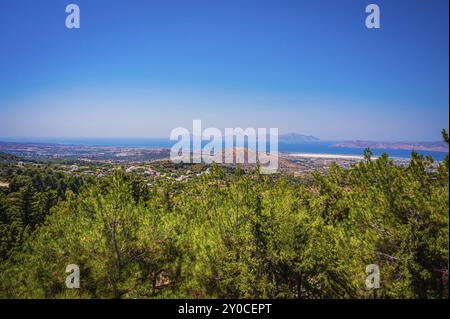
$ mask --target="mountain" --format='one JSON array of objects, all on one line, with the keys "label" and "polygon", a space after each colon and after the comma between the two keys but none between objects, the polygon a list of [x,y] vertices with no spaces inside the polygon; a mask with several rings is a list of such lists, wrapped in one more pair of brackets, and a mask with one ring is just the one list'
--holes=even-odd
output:
[{"label": "mountain", "polygon": [[316,137],[295,133],[289,133],[285,134],[279,135],[279,143],[290,144],[298,144],[311,143],[320,141],[320,139]]},{"label": "mountain", "polygon": [[413,142],[409,141],[399,142],[387,142],[365,141],[357,140],[355,141],[346,141],[338,143],[333,145],[333,147],[358,148],[368,148],[385,149],[389,149],[427,151],[446,152],[450,151],[447,143],[439,141],[437,142]]}]

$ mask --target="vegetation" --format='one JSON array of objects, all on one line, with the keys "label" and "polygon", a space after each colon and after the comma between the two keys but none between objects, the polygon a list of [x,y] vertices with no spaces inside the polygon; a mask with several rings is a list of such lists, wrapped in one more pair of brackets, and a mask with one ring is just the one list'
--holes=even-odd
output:
[{"label": "vegetation", "polygon": [[37,226],[42,224],[46,216],[50,214],[50,209],[57,204],[58,200],[66,200],[66,191],[70,190],[74,193],[78,193],[82,185],[86,183],[88,179],[84,177],[74,177],[65,175],[41,164],[33,163],[27,166],[21,165],[20,159],[12,155],[4,154],[0,154],[0,180],[8,181],[8,188],[0,187],[0,263],[8,259],[15,250],[21,248],[25,238],[33,232]]},{"label": "vegetation", "polygon": [[[183,183],[160,181],[149,187],[135,175],[117,169],[113,175],[103,180],[77,180],[72,177],[33,173],[29,171],[16,172],[7,191],[0,193],[0,297],[9,298],[309,298],[448,298],[449,224],[449,158],[441,163],[437,171],[430,170],[432,159],[423,157],[413,152],[410,166],[395,166],[386,154],[375,160],[367,149],[366,160],[347,170],[332,165],[327,175],[315,173],[312,179],[260,175],[258,168],[248,174],[238,168],[233,174],[213,165],[207,174],[195,177]],[[381,281],[379,290],[367,290],[365,284],[367,264],[376,264],[380,266]],[[70,264],[80,265],[81,289],[67,289],[65,268]]]}]

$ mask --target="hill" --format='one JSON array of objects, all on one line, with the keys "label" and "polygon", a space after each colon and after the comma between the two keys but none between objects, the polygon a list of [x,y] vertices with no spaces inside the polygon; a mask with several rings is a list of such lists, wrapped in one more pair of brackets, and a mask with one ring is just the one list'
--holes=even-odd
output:
[{"label": "hill", "polygon": [[279,135],[279,143],[292,144],[298,144],[311,143],[320,141],[320,139],[316,137],[310,135],[306,135],[295,133],[289,133],[285,134]]},{"label": "hill", "polygon": [[335,144],[334,147],[362,148],[369,148],[388,149],[428,151],[445,152],[449,152],[448,144],[444,142],[413,142],[409,141],[399,142],[383,142],[369,141],[357,140],[355,141],[346,141]]}]

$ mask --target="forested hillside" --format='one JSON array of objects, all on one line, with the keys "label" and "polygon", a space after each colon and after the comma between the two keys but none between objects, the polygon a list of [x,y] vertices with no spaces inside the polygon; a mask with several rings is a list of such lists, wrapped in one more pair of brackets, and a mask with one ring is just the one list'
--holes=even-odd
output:
[{"label": "forested hillside", "polygon": [[0,263],[8,259],[14,250],[21,249],[24,239],[29,235],[40,225],[44,222],[46,216],[50,214],[50,209],[58,203],[58,201],[66,199],[66,191],[70,190],[74,193],[78,193],[79,189],[90,179],[83,177],[77,177],[67,176],[60,172],[56,172],[44,164],[31,162],[24,165],[20,158],[12,155],[0,153],[0,181],[8,181],[3,185],[8,185],[8,187],[0,187]]},{"label": "forested hillside", "polygon": [[[78,181],[48,173],[42,176],[25,170],[11,179],[10,189],[0,194],[0,298],[301,298],[448,298],[449,208],[448,157],[435,173],[430,170],[431,159],[422,157],[413,152],[410,165],[406,167],[397,166],[385,155],[375,160],[370,159],[370,151],[365,151],[366,160],[347,171],[334,165],[326,175],[317,173],[308,180],[286,176],[268,176],[237,169],[234,174],[226,173],[218,166],[213,166],[208,173],[183,183],[161,182],[149,187],[135,176],[119,169],[105,180]],[[365,285],[366,267],[369,263],[379,265],[381,278],[380,289],[368,291]],[[65,268],[70,264],[80,265],[81,289],[67,289]]]}]

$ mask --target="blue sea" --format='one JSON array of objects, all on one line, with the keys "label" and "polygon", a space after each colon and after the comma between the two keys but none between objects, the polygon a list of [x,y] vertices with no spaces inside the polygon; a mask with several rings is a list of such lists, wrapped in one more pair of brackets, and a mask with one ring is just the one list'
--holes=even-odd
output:
[{"label": "blue sea", "polygon": [[[9,142],[65,144],[70,145],[97,146],[129,147],[144,148],[169,148],[176,142],[163,138],[90,138],[34,138],[30,139],[24,138],[1,138],[0,141]],[[364,150],[361,148],[350,148],[334,147],[333,145],[337,143],[336,141],[325,141],[305,144],[287,144],[279,143],[279,152],[292,153],[309,153],[330,154],[353,155],[362,155]],[[411,154],[411,150],[374,149],[372,151],[376,157],[386,152],[391,157],[406,158],[410,158]],[[427,155],[431,155],[435,160],[439,161],[443,160],[447,153],[446,152],[424,151],[418,151],[419,154]]]}]

